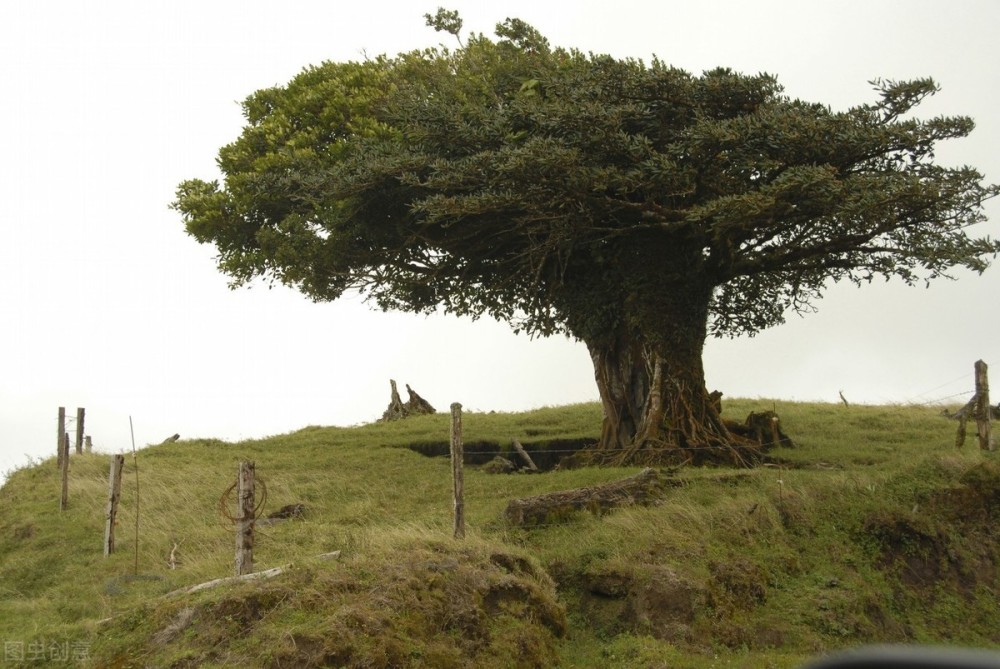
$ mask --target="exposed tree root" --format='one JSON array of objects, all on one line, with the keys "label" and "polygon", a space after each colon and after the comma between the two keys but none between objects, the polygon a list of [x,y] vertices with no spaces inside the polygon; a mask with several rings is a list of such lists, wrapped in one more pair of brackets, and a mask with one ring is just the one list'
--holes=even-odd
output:
[{"label": "exposed tree root", "polygon": [[660,396],[652,394],[650,400],[655,405],[647,410],[642,429],[631,442],[621,443],[620,436],[622,427],[613,416],[606,416],[600,441],[595,447],[576,456],[573,463],[581,465],[627,466],[718,465],[744,468],[757,466],[763,462],[767,451],[776,446],[792,447],[795,443],[782,431],[777,414],[771,411],[752,412],[743,423],[721,419],[721,393],[704,394],[676,384],[675,389],[662,403]]}]

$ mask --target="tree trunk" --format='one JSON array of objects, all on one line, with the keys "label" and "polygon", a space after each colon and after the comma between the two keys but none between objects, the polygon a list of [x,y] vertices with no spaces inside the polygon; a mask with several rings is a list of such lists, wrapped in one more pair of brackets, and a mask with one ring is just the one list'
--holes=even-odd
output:
[{"label": "tree trunk", "polygon": [[603,420],[601,436],[596,450],[605,452],[606,459],[613,460],[618,452],[623,453],[632,447],[638,435],[649,433],[652,408],[650,404],[653,375],[652,365],[656,354],[638,337],[619,336],[613,342],[603,345],[588,344],[595,371],[595,376],[603,409]]},{"label": "tree trunk", "polygon": [[588,342],[604,412],[601,438],[595,449],[594,458],[597,462],[615,465],[644,465],[658,463],[723,463],[750,467],[760,458],[759,444],[729,432],[706,388],[702,360],[702,352],[707,330],[707,299],[701,308],[689,293],[667,305],[662,298],[645,310],[671,316],[659,320],[655,339],[637,331],[621,328],[615,337],[599,342]]}]

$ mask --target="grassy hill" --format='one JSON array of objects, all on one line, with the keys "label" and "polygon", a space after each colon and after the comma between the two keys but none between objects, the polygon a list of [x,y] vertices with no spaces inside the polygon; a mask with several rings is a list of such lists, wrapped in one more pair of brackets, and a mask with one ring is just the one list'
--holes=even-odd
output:
[{"label": "grassy hill", "polygon": [[[102,547],[109,455],[72,456],[69,509],[59,512],[59,474],[53,459],[13,472],[0,494],[0,666],[193,667],[423,666],[428,667],[793,667],[823,651],[874,642],[934,643],[1000,647],[1000,458],[969,443],[955,450],[955,426],[934,408],[852,406],[735,400],[726,403],[726,416],[741,419],[750,411],[775,408],[798,447],[777,449],[774,464],[756,469],[685,468],[659,505],[567,514],[532,530],[508,526],[502,515],[510,499],[616,481],[639,469],[587,468],[528,474],[490,474],[480,465],[517,438],[531,449],[565,451],[596,437],[601,419],[597,404],[549,408],[518,414],[465,414],[464,437],[472,452],[465,476],[466,540],[452,539],[450,464],[445,456],[450,418],[443,414],[353,428],[310,427],[287,435],[237,443],[195,439],[145,448],[138,452],[138,498],[132,455],[127,458],[115,555],[104,559]],[[267,490],[263,515],[289,504],[304,504],[303,517],[257,528],[256,570],[291,565],[279,576],[186,594],[179,589],[233,574],[234,528],[218,507],[242,460],[253,460]],[[167,563],[176,544],[176,569]],[[339,550],[336,560],[316,557]],[[139,543],[135,552],[137,503]]]}]

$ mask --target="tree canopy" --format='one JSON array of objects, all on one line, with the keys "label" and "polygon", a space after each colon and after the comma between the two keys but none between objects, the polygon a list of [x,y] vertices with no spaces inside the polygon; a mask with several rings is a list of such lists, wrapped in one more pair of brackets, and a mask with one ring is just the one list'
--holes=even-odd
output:
[{"label": "tree canopy", "polygon": [[[933,161],[938,141],[967,136],[974,123],[967,117],[914,118],[912,111],[938,88],[931,79],[873,82],[873,100],[843,111],[788,97],[771,74],[748,75],[722,68],[695,75],[654,59],[650,63],[554,47],[532,26],[510,18],[496,27],[496,41],[474,33],[455,50],[440,47],[370,60],[310,66],[285,86],[257,91],[243,103],[246,125],[241,136],[218,153],[224,183],[192,180],[180,184],[174,205],[196,240],[217,246],[219,268],[238,285],[263,275],[294,286],[315,300],[333,300],[349,290],[361,290],[383,308],[492,316],[535,334],[567,333],[589,345],[609,422],[602,443],[632,450],[650,444],[690,447],[727,440],[706,398],[700,355],[705,336],[750,334],[782,322],[786,312],[807,310],[830,281],[897,277],[910,284],[942,277],[957,266],[983,272],[1000,245],[968,229],[984,221],[983,202],[1000,192],[972,167],[942,167]],[[462,24],[457,14],[441,11],[427,22],[457,36]]]}]

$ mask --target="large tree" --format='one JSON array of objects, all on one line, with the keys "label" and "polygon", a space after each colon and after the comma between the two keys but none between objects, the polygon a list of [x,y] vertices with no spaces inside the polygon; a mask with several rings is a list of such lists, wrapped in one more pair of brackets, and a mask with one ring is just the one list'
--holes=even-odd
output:
[{"label": "large tree", "polygon": [[[262,275],[286,283],[317,300],[332,300],[353,289],[363,292],[382,308],[493,316],[534,334],[567,333],[588,345],[606,418],[597,450],[605,462],[632,462],[664,457],[745,459],[753,448],[730,434],[706,392],[701,353],[707,336],[749,334],[782,322],[787,311],[805,311],[831,281],[897,277],[910,284],[945,276],[955,266],[983,272],[1000,243],[971,235],[968,228],[984,221],[983,202],[999,193],[974,168],[935,165],[934,148],[938,141],[968,135],[974,124],[965,116],[919,120],[910,112],[938,88],[931,80],[873,82],[875,101],[842,111],[785,96],[775,78],[717,69],[696,75],[665,65],[555,48],[528,24],[512,18],[497,26],[497,41],[475,34],[453,51],[442,47],[390,57],[309,67],[285,86],[257,91],[243,103],[246,125],[241,136],[218,154],[224,183],[190,180],[179,185],[176,203],[191,236],[217,247],[219,268],[239,285]],[[458,36],[462,24],[455,14],[441,11],[427,22]]]}]

